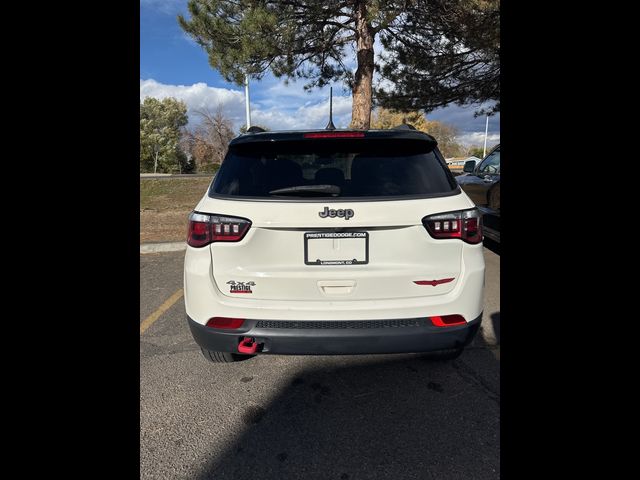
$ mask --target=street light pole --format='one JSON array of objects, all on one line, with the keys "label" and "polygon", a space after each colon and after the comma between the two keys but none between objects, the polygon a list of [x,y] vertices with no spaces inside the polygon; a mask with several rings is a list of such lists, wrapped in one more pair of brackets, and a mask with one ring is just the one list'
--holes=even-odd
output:
[{"label": "street light pole", "polygon": [[483,159],[486,155],[487,138],[488,132],[488,125],[489,117],[487,114],[486,119],[485,136],[484,140],[483,157]]},{"label": "street light pole", "polygon": [[245,101],[246,121],[246,125],[247,131],[251,126],[250,106],[249,87],[249,79],[248,75],[245,75]]}]

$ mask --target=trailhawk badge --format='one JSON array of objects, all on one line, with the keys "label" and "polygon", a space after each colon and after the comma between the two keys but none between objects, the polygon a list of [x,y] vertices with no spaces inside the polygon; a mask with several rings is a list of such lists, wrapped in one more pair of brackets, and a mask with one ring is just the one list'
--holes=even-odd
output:
[{"label": "trailhawk badge", "polygon": [[234,293],[253,294],[251,287],[256,285],[254,281],[244,282],[238,282],[231,280],[226,283],[230,286],[230,293]]},{"label": "trailhawk badge", "polygon": [[345,218],[345,220],[348,220],[354,216],[354,211],[351,209],[336,209],[338,210],[331,209],[327,208],[329,207],[324,207],[324,211],[318,213],[321,218],[332,217],[330,218],[338,217]]}]

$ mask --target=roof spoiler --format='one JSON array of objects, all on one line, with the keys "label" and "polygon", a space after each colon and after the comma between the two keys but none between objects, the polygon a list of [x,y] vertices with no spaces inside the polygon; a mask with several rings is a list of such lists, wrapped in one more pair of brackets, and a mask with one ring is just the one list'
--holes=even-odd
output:
[{"label": "roof spoiler", "polygon": [[400,124],[402,125],[398,125],[392,128],[394,130],[417,130],[413,125],[409,124]]}]

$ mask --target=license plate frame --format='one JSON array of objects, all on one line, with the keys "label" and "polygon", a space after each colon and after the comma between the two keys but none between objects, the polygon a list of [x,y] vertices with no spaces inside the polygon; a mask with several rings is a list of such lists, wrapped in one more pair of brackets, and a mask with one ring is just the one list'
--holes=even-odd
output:
[{"label": "license plate frame", "polygon": [[[314,231],[314,232],[304,232],[304,261],[306,265],[315,266],[340,266],[365,265],[369,263],[369,233],[365,231],[339,232],[333,231]],[[316,239],[352,239],[364,239],[364,252],[365,256],[364,260],[351,259],[339,260],[325,260],[317,259],[310,261],[308,257],[309,251],[309,241]]]}]

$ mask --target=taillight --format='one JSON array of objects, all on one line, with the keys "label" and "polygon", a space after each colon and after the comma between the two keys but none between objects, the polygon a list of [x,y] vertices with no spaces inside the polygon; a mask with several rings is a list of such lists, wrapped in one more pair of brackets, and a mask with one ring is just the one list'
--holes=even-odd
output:
[{"label": "taillight", "polygon": [[206,325],[211,328],[226,329],[236,329],[241,328],[244,322],[244,319],[231,318],[225,317],[213,317],[207,321]]},{"label": "taillight", "polygon": [[251,226],[251,222],[243,218],[204,214],[192,212],[189,217],[189,222],[187,244],[193,247],[202,247],[214,242],[236,242],[242,239]]},{"label": "taillight", "polygon": [[466,324],[465,318],[460,315],[455,314],[453,315],[435,316],[429,317],[433,325],[439,327],[444,327],[461,325]]},{"label": "taillight", "polygon": [[457,211],[427,216],[422,219],[423,224],[431,236],[436,239],[448,239],[457,238],[471,244],[479,244],[482,240],[482,225],[481,214],[477,208],[467,210]]}]

